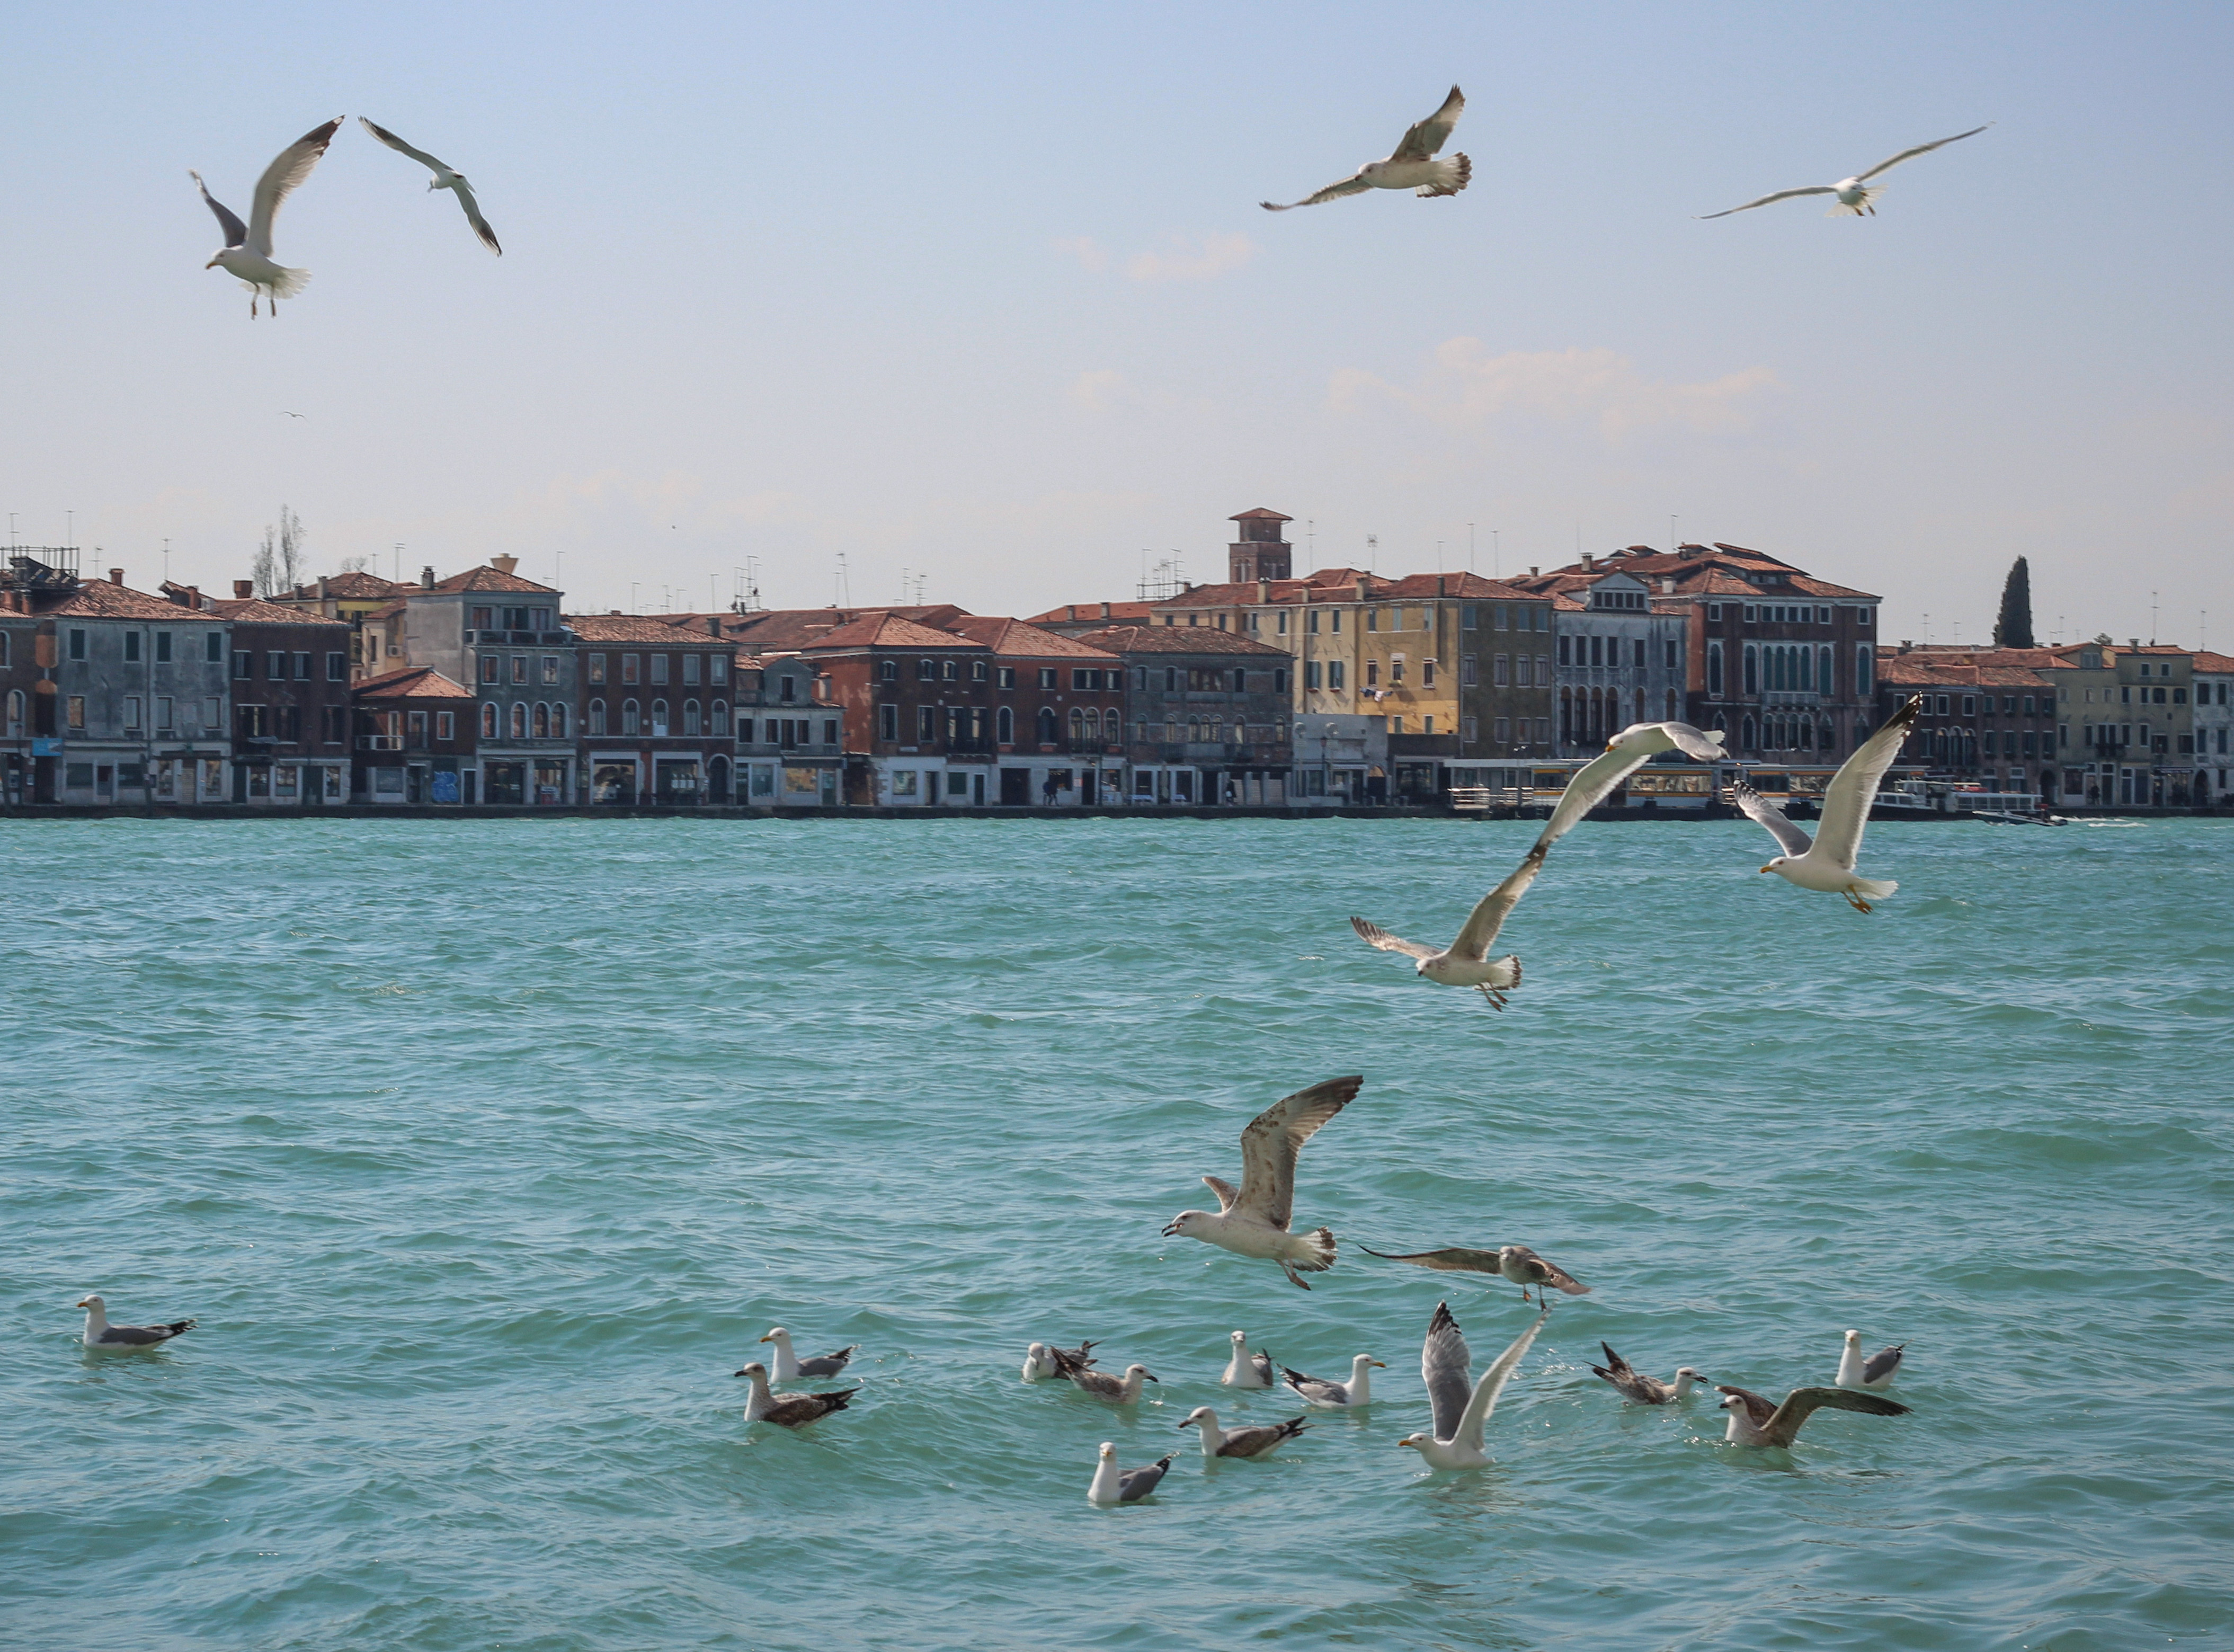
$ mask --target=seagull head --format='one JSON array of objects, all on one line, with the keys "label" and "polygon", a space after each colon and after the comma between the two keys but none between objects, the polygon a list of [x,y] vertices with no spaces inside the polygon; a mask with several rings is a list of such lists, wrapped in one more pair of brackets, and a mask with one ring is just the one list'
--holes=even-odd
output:
[{"label": "seagull head", "polygon": [[1847,1347],[1854,1348],[1858,1346],[1860,1339],[1858,1330],[1848,1329],[1843,1335],[1843,1341]]},{"label": "seagull head", "polygon": [[1789,857],[1779,856],[1757,869],[1759,873],[1770,873],[1788,864]]},{"label": "seagull head", "polygon": [[1735,1394],[1732,1394],[1718,1403],[1718,1408],[1727,1411],[1735,1412],[1744,1408],[1744,1401]]},{"label": "seagull head", "polygon": [[103,1298],[97,1294],[88,1294],[75,1305],[79,1308],[91,1309],[106,1308]]},{"label": "seagull head", "polygon": [[754,1361],[733,1374],[735,1377],[756,1378],[765,1381],[768,1374],[766,1366],[759,1361]]},{"label": "seagull head", "polygon": [[1104,1441],[1098,1446],[1098,1456],[1104,1461],[1115,1458],[1114,1443]]},{"label": "seagull head", "polygon": [[1385,1362],[1362,1354],[1354,1357],[1353,1365],[1354,1370],[1362,1371],[1368,1368],[1387,1368]]},{"label": "seagull head", "polygon": [[1159,1382],[1159,1381],[1142,1365],[1136,1363],[1127,1366],[1124,1374],[1127,1380],[1136,1377],[1148,1382]]},{"label": "seagull head", "polygon": [[1230,1333],[1230,1342],[1237,1351],[1244,1350],[1247,1341],[1244,1331],[1237,1329]]},{"label": "seagull head", "polygon": [[1686,1379],[1697,1383],[1705,1383],[1708,1380],[1694,1368],[1687,1366],[1677,1368],[1676,1374],[1678,1379]]},{"label": "seagull head", "polygon": [[762,1343],[788,1340],[789,1334],[785,1328],[779,1326],[774,1328],[758,1340]]},{"label": "seagull head", "polygon": [[1423,1449],[1428,1437],[1425,1433],[1415,1433],[1401,1438],[1397,1443],[1399,1448]]},{"label": "seagull head", "polygon": [[1214,1410],[1207,1407],[1198,1407],[1186,1416],[1177,1427],[1181,1429],[1192,1427],[1199,1427],[1207,1424],[1214,1424],[1216,1420]]},{"label": "seagull head", "polygon": [[1204,1224],[1212,1219],[1207,1212],[1191,1210],[1181,1212],[1162,1229],[1165,1237],[1182,1236],[1194,1237]]}]

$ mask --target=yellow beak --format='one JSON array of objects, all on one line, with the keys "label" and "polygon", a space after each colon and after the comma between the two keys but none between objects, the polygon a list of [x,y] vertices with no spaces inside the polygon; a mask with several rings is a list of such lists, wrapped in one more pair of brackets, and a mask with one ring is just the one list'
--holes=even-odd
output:
[{"label": "yellow beak", "polygon": [[1768,865],[1765,865],[1757,869],[1760,873],[1766,873],[1769,872],[1773,870],[1773,866]]}]

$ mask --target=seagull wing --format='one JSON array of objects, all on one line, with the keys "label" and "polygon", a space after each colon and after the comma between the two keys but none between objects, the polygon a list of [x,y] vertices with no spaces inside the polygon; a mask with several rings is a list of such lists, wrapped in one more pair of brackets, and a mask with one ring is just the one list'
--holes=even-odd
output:
[{"label": "seagull wing", "polygon": [[1989,123],[1952,136],[1904,150],[1865,172],[1856,175],[1855,182],[1865,182],[1908,160],[1982,132],[1993,123]]},{"label": "seagull wing", "polygon": [[240,246],[245,243],[247,229],[237,215],[212,197],[199,174],[191,170],[189,174],[196,182],[205,201],[216,217],[226,238],[225,245],[227,248]]},{"label": "seagull wing", "polygon": [[1306,1400],[1320,1404],[1339,1406],[1347,1404],[1347,1385],[1309,1376],[1288,1368],[1282,1367],[1285,1384]]},{"label": "seagull wing", "polygon": [[1697,215],[1700,221],[1719,218],[1783,200],[1809,195],[1832,194],[1838,193],[1833,186],[1818,186],[1784,190],[1767,195],[1734,208],[1711,214]]},{"label": "seagull wing", "polygon": [[1249,1364],[1251,1370],[1260,1380],[1262,1386],[1272,1387],[1273,1363],[1268,1353],[1258,1351],[1250,1356]]},{"label": "seagull wing", "polygon": [[1219,1199],[1221,1213],[1232,1208],[1240,1197],[1240,1191],[1222,1179],[1212,1175],[1205,1175],[1200,1179],[1212,1189]]},{"label": "seagull wing", "polygon": [[1912,699],[1897,710],[1840,767],[1826,791],[1817,836],[1819,847],[1842,870],[1853,870],[1869,813],[1881,780],[1897,757],[1920,709],[1920,699]]},{"label": "seagull wing", "polygon": [[451,190],[458,198],[464,212],[480,241],[493,253],[501,257],[502,250],[494,232],[479,210],[477,200],[463,178],[455,178]]},{"label": "seagull wing", "polygon": [[261,175],[254,189],[246,242],[249,250],[267,258],[271,258],[271,229],[278,210],[288,195],[304,180],[327,148],[342,121],[338,117],[311,131],[280,153]]},{"label": "seagull wing", "polygon": [[1393,161],[1423,160],[1434,156],[1448,140],[1465,108],[1463,94],[1455,84],[1439,109],[1432,116],[1411,126],[1389,159]]},{"label": "seagull wing", "polygon": [[1363,1081],[1361,1074],[1322,1082],[1282,1100],[1259,1115],[1242,1133],[1243,1177],[1240,1196],[1234,1207],[1284,1231],[1291,1219],[1296,1164],[1302,1146],[1356,1095]]},{"label": "seagull wing", "polygon": [[1421,1377],[1430,1399],[1433,1414],[1432,1435],[1436,1440],[1454,1440],[1471,1398],[1470,1350],[1446,1303],[1439,1303],[1422,1345]]},{"label": "seagull wing", "polygon": [[1259,203],[1265,210],[1277,212],[1320,204],[1342,197],[1364,193],[1373,186],[1362,174],[1354,174],[1349,178],[1324,187],[1295,203],[1277,204],[1267,201]]},{"label": "seagull wing", "polygon": [[1669,721],[1658,725],[1668,735],[1676,748],[1697,761],[1715,762],[1728,755],[1722,747],[1725,736],[1721,731],[1704,731],[1690,724]]},{"label": "seagull wing", "polygon": [[1717,1391],[1739,1399],[1743,1405],[1753,1425],[1757,1428],[1765,1428],[1777,1411],[1775,1404],[1760,1394],[1730,1385],[1716,1385]]},{"label": "seagull wing", "polygon": [[1460,1271],[1492,1275],[1499,1275],[1499,1251],[1457,1248],[1447,1248],[1418,1253],[1382,1253],[1360,1245],[1361,1250],[1384,1259],[1395,1260],[1436,1271]]},{"label": "seagull wing", "polygon": [[1521,1263],[1531,1276],[1532,1282],[1539,1285],[1548,1283],[1569,1295],[1577,1296],[1590,1293],[1591,1288],[1584,1284],[1560,1267],[1524,1245],[1516,1245],[1510,1248],[1519,1253]]},{"label": "seagull wing", "polygon": [[1483,1448],[1486,1426],[1505,1385],[1550,1316],[1551,1309],[1543,1309],[1533,1322],[1500,1354],[1474,1388],[1459,1422],[1455,1440],[1480,1451]]},{"label": "seagull wing", "polygon": [[1884,1416],[1908,1414],[1910,1407],[1877,1395],[1830,1387],[1796,1388],[1763,1423],[1754,1406],[1759,1396],[1746,1395],[1747,1407],[1767,1436],[1764,1443],[1773,1446],[1788,1446],[1806,1420],[1819,1408],[1833,1408]]},{"label": "seagull wing", "polygon": [[1375,949],[1401,953],[1423,960],[1438,955],[1433,947],[1403,939],[1365,920],[1353,916],[1350,919],[1353,928],[1361,938]]},{"label": "seagull wing", "polygon": [[392,133],[360,115],[359,123],[375,138],[390,148],[415,160],[438,173],[450,170],[444,162],[427,153],[413,147]]},{"label": "seagull wing", "polygon": [[1537,852],[1545,852],[1649,758],[1674,748],[1676,742],[1662,725],[1636,725],[1614,737],[1618,743],[1578,770],[1570,780],[1535,846]]},{"label": "seagull wing", "polygon": [[1809,834],[1789,819],[1783,812],[1749,786],[1741,781],[1732,788],[1733,801],[1747,817],[1768,830],[1785,854],[1796,858],[1806,855],[1813,845]]},{"label": "seagull wing", "polygon": [[1862,1375],[1865,1383],[1875,1384],[1890,1377],[1901,1363],[1904,1355],[1904,1344],[1889,1346],[1872,1355],[1865,1362]]},{"label": "seagull wing", "polygon": [[1152,1465],[1120,1472],[1119,1484],[1120,1502],[1136,1501],[1150,1494],[1168,1470],[1174,1457],[1167,1455]]},{"label": "seagull wing", "polygon": [[1481,899],[1449,948],[1453,957],[1477,961],[1486,959],[1504,919],[1532,883],[1543,865],[1545,850],[1540,844],[1531,850],[1517,870]]}]

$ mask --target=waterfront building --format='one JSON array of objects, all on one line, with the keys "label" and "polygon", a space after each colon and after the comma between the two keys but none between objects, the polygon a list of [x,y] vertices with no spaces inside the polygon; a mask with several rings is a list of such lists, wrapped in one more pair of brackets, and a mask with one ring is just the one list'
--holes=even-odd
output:
[{"label": "waterfront building", "polygon": [[378,675],[395,669],[394,662],[379,658],[367,659],[362,637],[363,619],[415,588],[359,569],[326,577],[274,594],[267,599],[277,605],[317,614],[349,624],[351,635],[350,655],[354,676]]},{"label": "waterfront building", "polygon": [[2050,672],[2052,656],[2022,663],[2009,656],[2048,655],[2046,650],[1967,651],[1915,648],[1905,643],[1878,659],[1880,722],[1912,697],[1920,702],[1917,718],[1902,754],[1904,763],[1924,767],[1928,778],[1945,779],[2006,793],[2033,793],[2052,800],[2061,795],[2057,682]]},{"label": "waterfront building", "polygon": [[1127,692],[1120,660],[1088,637],[1067,637],[1014,618],[962,615],[947,620],[942,629],[983,644],[990,650],[992,686],[992,735],[998,788],[988,796],[1003,806],[1095,806],[1120,804],[1127,800],[1124,722]]},{"label": "waterfront building", "polygon": [[2197,805],[2226,806],[2234,797],[2234,656],[2199,650],[2192,658],[2192,709],[2195,778],[2191,787],[2191,801]]},{"label": "waterfront building", "polygon": [[851,805],[881,806],[983,806],[999,796],[990,780],[995,757],[995,711],[991,650],[983,643],[879,610],[821,633],[797,652],[814,669],[818,703],[834,708],[841,719],[846,759],[843,800]]},{"label": "waterfront building", "polygon": [[796,654],[755,655],[740,651],[733,665],[736,740],[735,803],[748,806],[806,808],[834,806],[842,794],[846,744],[842,709],[827,701],[815,666]]},{"label": "waterfront building", "polygon": [[[1292,657],[1285,650],[1215,627],[1127,624],[1081,632],[1075,640],[1099,651],[1124,683],[1124,706],[1109,705],[1104,716],[1123,718],[1121,739],[1106,746],[1131,767],[1131,798],[1139,804],[1277,805],[1289,801],[1296,758],[1290,735]],[[1322,766],[1319,795],[1325,795],[1327,769]],[[1351,769],[1346,760],[1340,771],[1347,781]]]},{"label": "waterfront building", "polygon": [[2197,764],[2192,694],[2194,656],[2188,650],[2133,640],[2122,647],[2099,635],[2094,641],[2047,650],[2058,689],[2064,800],[2104,806],[2186,806]]},{"label": "waterfront building", "polygon": [[355,633],[347,623],[312,610],[285,606],[256,598],[251,580],[238,580],[232,600],[202,598],[198,591],[167,584],[165,592],[174,602],[194,600],[228,623],[232,745],[232,801],[268,807],[316,807],[346,801],[351,788],[351,646]]},{"label": "waterfront building", "polygon": [[1552,597],[1555,757],[1591,759],[1602,750],[1608,737],[1633,723],[1683,719],[1687,702],[1687,614],[1681,604],[1656,607],[1650,581],[1616,563],[1603,565],[1585,555],[1580,570],[1516,577],[1507,582],[1520,590]]},{"label": "waterfront building", "polygon": [[735,796],[735,646],[715,623],[696,630],[617,612],[569,616],[564,623],[578,650],[581,759],[589,803],[624,806],[643,802],[671,806],[731,802]]},{"label": "waterfront building", "polygon": [[350,692],[355,710],[351,801],[373,806],[457,805],[466,801],[465,777],[474,772],[478,723],[474,690],[428,667],[407,668],[356,682]]}]

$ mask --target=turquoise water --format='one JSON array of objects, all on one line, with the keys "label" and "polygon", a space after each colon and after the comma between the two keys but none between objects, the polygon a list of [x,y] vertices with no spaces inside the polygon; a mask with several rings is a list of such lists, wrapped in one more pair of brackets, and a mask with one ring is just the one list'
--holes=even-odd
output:
[{"label": "turquoise water", "polygon": [[[1501,1016],[1349,937],[1349,912],[1440,941],[1536,828],[1458,822],[150,822],[0,823],[7,886],[5,1274],[0,1276],[0,1643],[58,1649],[1220,1647],[2126,1649],[2231,1643],[2228,1212],[2234,1208],[2234,828],[2224,823],[1874,826],[1865,867],[1903,885],[1871,918],[1754,873],[1768,845],[1748,824],[1587,826],[1564,843],[1507,930],[1528,976]],[[1482,1363],[1526,1322],[1512,1288],[1396,1268],[1354,1250],[1528,1241],[1597,1287],[1558,1309],[1491,1422],[1492,1470],[1434,1477],[1395,1440],[1425,1420],[1418,1341],[1446,1295]],[[1238,1128],[1283,1093],[1352,1070],[1368,1084],[1304,1154],[1297,1217],[1343,1236],[1342,1261],[1306,1296],[1258,1263],[1157,1232],[1237,1166]],[[1216,1387],[1234,1327],[1301,1370],[1339,1377],[1359,1350],[1388,1361],[1366,1415],[1329,1415],[1267,1464],[1178,1463],[1152,1505],[1101,1512],[1082,1499],[1102,1439],[1130,1465],[1193,1443],[1176,1422],[1199,1402],[1261,1421],[1295,1407]],[[1718,1412],[1630,1408],[1584,1368],[1603,1336],[1636,1362],[1771,1391],[1830,1380],[1843,1329],[1910,1346],[1900,1420],[1822,1414],[1788,1455],[1723,1447]],[[798,1436],[744,1425],[735,1369],[779,1321],[812,1350],[859,1341],[855,1407]],[[1016,1374],[1027,1341],[1091,1336],[1163,1379],[1135,1415]],[[71,1303],[97,1288],[121,1322],[198,1315],[201,1328],[155,1355],[87,1355]]]}]

